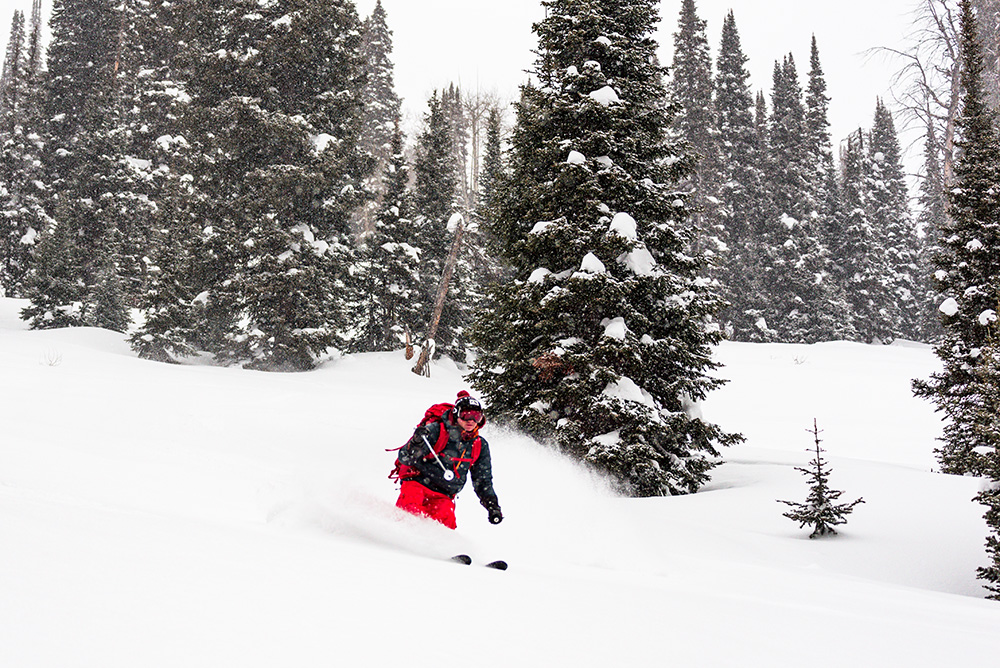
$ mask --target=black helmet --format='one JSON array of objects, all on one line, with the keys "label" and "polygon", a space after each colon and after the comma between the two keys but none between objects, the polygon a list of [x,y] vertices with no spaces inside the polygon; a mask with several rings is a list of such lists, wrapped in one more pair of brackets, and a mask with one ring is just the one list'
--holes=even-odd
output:
[{"label": "black helmet", "polygon": [[454,407],[456,417],[463,415],[465,413],[473,413],[478,425],[482,427],[486,421],[484,408],[481,402],[472,396],[465,390],[459,392]]}]

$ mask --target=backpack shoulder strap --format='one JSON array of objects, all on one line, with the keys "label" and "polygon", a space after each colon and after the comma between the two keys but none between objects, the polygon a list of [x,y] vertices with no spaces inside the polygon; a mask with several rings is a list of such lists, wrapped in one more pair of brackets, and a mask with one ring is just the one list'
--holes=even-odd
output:
[{"label": "backpack shoulder strap", "polygon": [[443,418],[438,421],[439,427],[439,434],[434,447],[435,452],[439,454],[444,450],[449,440],[450,436],[446,425]]}]

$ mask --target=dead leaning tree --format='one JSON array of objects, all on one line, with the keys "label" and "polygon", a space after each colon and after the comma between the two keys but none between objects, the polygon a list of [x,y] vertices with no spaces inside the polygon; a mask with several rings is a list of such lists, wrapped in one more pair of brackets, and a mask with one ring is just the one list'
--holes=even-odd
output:
[{"label": "dead leaning tree", "polygon": [[449,221],[448,228],[455,227],[455,236],[443,269],[427,336],[412,372],[418,375],[430,377],[430,359],[433,354],[435,345],[435,339],[442,314],[445,301],[458,256],[465,227],[464,217],[456,212]]}]

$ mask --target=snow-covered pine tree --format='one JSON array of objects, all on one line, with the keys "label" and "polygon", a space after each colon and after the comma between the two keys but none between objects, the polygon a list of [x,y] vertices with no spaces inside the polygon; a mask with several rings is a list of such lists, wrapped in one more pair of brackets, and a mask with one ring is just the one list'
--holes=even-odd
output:
[{"label": "snow-covered pine tree", "polygon": [[388,26],[387,15],[380,0],[377,0],[371,15],[363,21],[363,36],[361,50],[364,65],[365,83],[362,90],[363,120],[360,141],[362,149],[369,152],[376,159],[375,172],[382,182],[374,188],[379,191],[387,183],[380,177],[386,172],[386,168],[395,156],[393,143],[396,132],[397,119],[400,113],[401,102],[395,91],[394,76],[394,67],[391,57],[393,48],[392,33]]},{"label": "snow-covered pine tree", "polygon": [[[41,235],[53,237],[49,243],[39,243],[35,249],[36,261],[24,289],[31,303],[21,314],[35,328],[87,325],[112,326],[125,321],[125,295],[108,296],[107,291],[120,289],[121,280],[108,280],[108,271],[122,271],[120,256],[109,256],[121,250],[122,238],[114,213],[117,195],[129,180],[128,167],[121,163],[116,130],[122,109],[118,73],[120,49],[107,47],[119,44],[126,6],[106,0],[54,0],[50,24],[51,31],[45,89],[40,99],[40,113],[45,122],[42,133],[45,148],[42,158],[47,210],[53,221]],[[119,303],[123,311],[111,317],[108,306]]]},{"label": "snow-covered pine tree", "polygon": [[769,197],[761,243],[762,291],[765,298],[761,308],[763,319],[762,326],[775,331],[779,340],[787,342],[810,342],[849,338],[851,330],[846,303],[838,294],[830,277],[832,266],[808,198],[811,175],[806,139],[805,108],[793,58],[790,53],[781,63],[775,63],[773,78],[772,111],[768,124],[768,152],[766,181]]},{"label": "snow-covered pine tree", "polygon": [[935,258],[935,277],[944,300],[940,306],[945,331],[944,340],[934,349],[944,368],[926,380],[914,380],[915,395],[932,400],[947,419],[941,446],[935,450],[943,473],[983,475],[987,465],[982,454],[977,452],[976,415],[983,402],[975,382],[983,363],[982,351],[987,346],[991,316],[1000,300],[1000,286],[995,278],[1000,274],[1000,145],[995,124],[995,112],[988,107],[982,83],[983,62],[971,0],[961,0],[962,109],[959,119],[957,146],[961,150],[954,166],[955,181],[949,189],[949,216],[941,230],[941,247]]},{"label": "snow-covered pine tree", "polygon": [[361,149],[371,155],[375,161],[375,167],[366,185],[376,196],[365,208],[360,225],[362,231],[370,230],[375,223],[375,217],[379,214],[387,176],[386,171],[393,158],[393,142],[396,120],[400,113],[401,101],[395,91],[394,74],[394,65],[391,59],[393,47],[393,34],[388,25],[388,17],[381,0],[377,0],[371,15],[362,22],[362,35],[361,52],[365,78],[362,94],[363,118],[360,140]]},{"label": "snow-covered pine tree", "polygon": [[785,216],[804,221],[809,213],[809,202],[802,196],[806,193],[809,180],[809,169],[806,139],[805,110],[794,58],[790,53],[780,62],[776,61],[773,69],[771,99],[771,113],[768,119],[768,140],[769,154],[767,162],[769,188],[773,202],[769,218],[776,219]]},{"label": "snow-covered pine tree", "polygon": [[483,286],[507,280],[509,276],[509,270],[503,258],[502,240],[506,235],[498,228],[505,222],[500,213],[500,194],[507,172],[502,141],[502,119],[500,107],[493,105],[488,114],[482,171],[479,180],[479,188],[475,217],[481,227],[482,241],[482,251],[489,259],[486,275],[480,282]]},{"label": "snow-covered pine tree", "polygon": [[465,113],[461,88],[452,82],[448,87],[441,90],[441,109],[451,133],[452,162],[455,166],[458,182],[459,205],[463,212],[472,210],[475,198],[471,188],[472,180],[470,172],[469,139],[469,133],[468,120]]},{"label": "snow-covered pine tree", "polygon": [[498,106],[494,105],[490,109],[487,122],[482,171],[479,180],[479,191],[477,195],[477,211],[480,218],[487,221],[490,217],[490,211],[495,208],[495,203],[498,187],[504,175],[504,164],[502,144],[502,127],[501,112]]},{"label": "snow-covered pine tree", "polygon": [[23,95],[26,39],[26,32],[24,14],[20,10],[16,10],[13,15],[11,28],[7,44],[7,49],[0,75],[0,131],[9,132],[12,123]]},{"label": "snow-covered pine tree", "polygon": [[457,167],[453,159],[454,150],[453,145],[454,137],[438,91],[434,91],[428,102],[428,110],[424,117],[423,129],[418,137],[415,161],[414,208],[421,244],[426,250],[422,263],[424,268],[423,273],[440,276],[440,265],[448,251],[446,224],[452,215],[460,210],[458,191],[459,183]]},{"label": "snow-covered pine tree", "polygon": [[656,0],[543,0],[548,16],[533,27],[539,39],[534,82],[522,86],[510,155],[510,173],[500,191],[503,242],[516,278],[493,291],[489,309],[480,309],[473,339],[482,351],[470,373],[470,381],[486,396],[494,413],[541,437],[552,439],[564,451],[608,473],[628,494],[647,495],[693,492],[705,483],[722,447],[741,439],[699,418],[693,405],[722,382],[707,375],[716,367],[709,350],[722,336],[713,318],[722,304],[700,276],[703,258],[692,254],[694,229],[686,222],[689,213],[675,185],[691,171],[693,158],[680,152],[669,130],[678,108],[664,104],[663,71],[656,63],[653,32],[658,16]]},{"label": "snow-covered pine tree", "polygon": [[208,302],[209,289],[227,279],[224,254],[214,243],[219,240],[212,227],[213,206],[209,192],[196,187],[195,175],[201,166],[196,112],[189,108],[193,102],[186,82],[196,71],[209,80],[199,49],[214,32],[213,16],[195,3],[178,4],[167,0],[150,2],[144,21],[139,21],[137,44],[143,47],[143,76],[139,79],[130,130],[132,151],[139,159],[132,162],[144,168],[144,176],[156,206],[150,217],[149,249],[144,259],[144,288],[137,303],[143,314],[142,325],[131,337],[132,348],[142,357],[168,363],[216,348],[228,321],[215,300]]},{"label": "snow-covered pine tree", "polygon": [[[351,264],[350,215],[366,198],[363,183],[372,163],[358,148],[361,105],[360,24],[353,3],[348,0],[313,3],[302,0],[281,0],[265,5],[241,0],[223,5],[207,2],[194,4],[179,59],[186,64],[186,93],[191,98],[179,123],[191,155],[182,174],[190,174],[187,210],[179,210],[179,227],[191,213],[202,227],[193,256],[204,260],[180,263],[194,273],[180,281],[160,277],[171,285],[183,284],[195,298],[184,303],[184,309],[210,314],[198,341],[221,361],[242,363],[265,370],[311,369],[330,346],[341,344],[340,334],[346,327],[346,273]],[[156,338],[159,332],[145,331],[141,335]]]},{"label": "snow-covered pine tree", "polygon": [[940,248],[940,234],[946,223],[947,200],[944,187],[944,180],[940,158],[941,150],[933,124],[928,123],[924,143],[924,164],[920,182],[917,212],[917,225],[923,236],[918,261],[919,268],[917,274],[920,278],[918,300],[920,311],[917,340],[928,342],[938,341],[944,332],[935,307],[942,301],[933,280],[933,258]]},{"label": "snow-covered pine tree", "polygon": [[902,162],[902,155],[892,115],[880,98],[876,106],[869,147],[873,172],[872,220],[881,237],[888,267],[887,284],[889,290],[884,310],[893,315],[892,338],[901,337],[914,340],[917,336],[922,303],[917,300],[921,292],[918,263],[920,242],[909,206],[909,194]]},{"label": "snow-covered pine tree", "polygon": [[759,263],[762,216],[765,206],[761,161],[764,157],[754,123],[754,98],[749,85],[749,73],[746,67],[747,58],[742,49],[734,13],[730,11],[724,21],[714,83],[714,106],[716,113],[719,155],[719,212],[726,259],[717,269],[724,296],[729,304],[723,315],[729,337],[736,340],[754,340],[761,332],[756,325],[759,317]]},{"label": "snow-covered pine tree", "polygon": [[829,118],[830,99],[827,94],[827,87],[816,38],[813,34],[810,51],[810,68],[805,96],[805,107],[806,155],[808,184],[807,195],[821,242],[828,247],[826,238],[831,227],[836,225],[839,203],[839,196],[836,170],[834,164]]},{"label": "snow-covered pine tree", "polygon": [[406,340],[406,334],[420,331],[425,325],[423,319],[425,294],[420,281],[419,266],[420,248],[413,246],[414,237],[407,186],[409,174],[404,153],[403,137],[398,119],[391,144],[393,155],[385,170],[382,201],[375,217],[373,229],[362,236],[353,283],[359,289],[353,311],[349,349],[357,352],[388,351],[398,349]]},{"label": "snow-covered pine tree", "polygon": [[987,597],[1000,601],[1000,329],[997,317],[1000,307],[999,303],[995,310],[985,318],[988,330],[987,342],[981,352],[981,362],[974,380],[975,393],[982,399],[972,416],[974,424],[973,431],[977,438],[976,448],[983,457],[983,474],[987,479],[975,499],[986,507],[984,518],[989,529],[986,546],[989,565],[978,568],[978,577],[986,582],[985,587],[992,593]]},{"label": "snow-covered pine tree", "polygon": [[876,171],[869,133],[860,128],[848,137],[842,155],[843,181],[841,189],[842,205],[838,233],[830,238],[836,260],[838,281],[845,289],[852,319],[859,338],[865,343],[891,341],[898,329],[899,316],[890,285],[890,267],[884,231],[874,219],[876,180]]},{"label": "snow-covered pine tree", "polygon": [[[694,211],[694,219],[704,233],[699,238],[710,258],[714,258],[725,248],[724,233],[718,229],[720,223],[717,209],[720,165],[718,127],[713,100],[712,66],[705,21],[699,18],[694,0],[682,0],[677,30],[674,34],[673,62],[669,70],[668,92],[672,100],[680,106],[674,125],[679,135],[687,140],[697,160],[695,171],[680,185],[691,192],[690,200]],[[714,262],[721,265],[725,260],[720,258]]]},{"label": "snow-covered pine tree", "polygon": [[983,52],[984,64],[983,84],[987,97],[987,105],[994,109],[1000,108],[1000,0],[971,0],[977,22],[977,31]]},{"label": "snow-covered pine tree", "polygon": [[835,527],[846,523],[846,516],[850,514],[855,506],[865,501],[861,498],[846,504],[835,503],[844,492],[831,489],[829,485],[830,468],[821,454],[826,451],[821,448],[818,427],[814,419],[814,427],[810,431],[814,436],[815,447],[809,450],[815,454],[808,468],[796,467],[796,470],[805,475],[810,481],[810,492],[805,502],[778,501],[794,509],[782,515],[800,523],[800,528],[807,526],[814,527],[809,539],[830,535],[836,535]]},{"label": "snow-covered pine tree", "polygon": [[23,107],[27,92],[28,78],[26,67],[24,14],[18,10],[14,14],[0,81],[0,200],[3,204],[0,220],[0,294],[19,297],[28,265],[30,244],[24,242],[28,233],[22,219],[13,212],[11,204],[19,200],[18,194],[22,183],[22,172],[27,166],[24,159],[23,143],[17,135],[24,133],[23,124],[26,113]]},{"label": "snow-covered pine tree", "polygon": [[31,17],[28,23],[26,61],[26,66],[30,77],[36,83],[42,72],[45,55],[42,39],[43,22],[42,13],[42,0],[32,0],[32,6]]}]

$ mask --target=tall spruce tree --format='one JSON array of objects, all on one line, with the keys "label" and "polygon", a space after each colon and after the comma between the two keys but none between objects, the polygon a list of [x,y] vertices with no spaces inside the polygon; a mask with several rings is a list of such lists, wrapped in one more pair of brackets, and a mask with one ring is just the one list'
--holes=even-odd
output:
[{"label": "tall spruce tree", "polygon": [[[108,46],[119,44],[127,6],[105,0],[54,0],[50,24],[51,34],[45,90],[40,101],[40,116],[45,119],[42,176],[48,196],[44,204],[53,222],[44,232],[35,250],[36,262],[26,282],[26,293],[32,303],[21,313],[33,328],[91,325],[120,329],[126,320],[126,301],[118,275],[121,270],[122,231],[116,225],[117,194],[129,179],[128,167],[120,162],[119,138],[115,132],[123,108],[119,84],[126,73],[119,71],[120,49]],[[109,309],[116,303],[119,311],[112,313]]]},{"label": "tall spruce tree", "polygon": [[375,174],[384,175],[387,166],[394,158],[394,140],[401,102],[395,91],[394,66],[391,57],[393,48],[392,33],[388,26],[387,15],[380,0],[377,0],[371,16],[364,20],[361,50],[365,80],[362,91],[363,119],[360,141],[362,149],[367,151],[376,159]]},{"label": "tall spruce tree", "polygon": [[841,228],[834,247],[840,284],[844,286],[858,338],[866,343],[892,341],[898,328],[899,316],[891,286],[889,260],[885,244],[886,236],[879,220],[875,218],[877,177],[869,133],[860,128],[848,138],[843,155],[843,170]]},{"label": "tall spruce tree", "polygon": [[765,298],[761,308],[761,329],[773,331],[779,340],[787,342],[811,342],[851,337],[847,306],[831,278],[831,262],[808,195],[812,174],[810,168],[806,126],[806,111],[793,57],[789,55],[774,66],[771,115],[768,122],[767,182],[769,197],[761,238],[761,289]]},{"label": "tall spruce tree", "polygon": [[981,354],[981,362],[975,378],[975,393],[981,398],[981,403],[975,407],[972,417],[976,436],[984,460],[983,473],[988,480],[975,499],[986,508],[984,516],[989,531],[986,541],[986,550],[989,561],[987,565],[977,569],[978,578],[984,580],[991,599],[1000,600],[1000,330],[998,326],[997,313],[1000,309],[1000,303],[995,310],[984,319],[988,328],[987,343]]},{"label": "tall spruce tree", "polygon": [[354,331],[349,349],[356,352],[387,351],[399,348],[407,339],[407,335],[420,330],[423,326],[424,302],[427,297],[420,282],[419,263],[420,249],[414,245],[414,232],[410,212],[410,199],[407,187],[409,175],[404,154],[403,136],[397,119],[392,145],[393,157],[385,171],[382,202],[377,213],[372,231],[363,235],[354,281],[359,289],[351,325]]},{"label": "tall spruce tree", "polygon": [[806,139],[805,146],[808,184],[806,193],[819,236],[824,243],[829,229],[836,224],[839,199],[836,170],[834,164],[829,118],[830,99],[827,94],[827,87],[815,34],[812,39],[810,53],[810,68],[805,96],[805,125]]},{"label": "tall spruce tree", "polygon": [[674,48],[668,90],[672,100],[680,106],[674,124],[678,133],[688,141],[697,159],[695,170],[685,181],[684,187],[690,189],[695,210],[694,218],[705,233],[700,236],[699,242],[709,244],[704,249],[712,256],[718,254],[725,246],[719,226],[719,216],[715,204],[718,193],[720,164],[718,128],[713,100],[712,66],[706,30],[706,22],[698,17],[694,0],[682,0],[677,30],[674,34]]},{"label": "tall spruce tree", "polygon": [[23,124],[25,113],[23,106],[27,91],[28,79],[25,52],[25,28],[23,11],[15,11],[0,79],[0,199],[3,205],[0,220],[0,294],[19,296],[29,260],[29,234],[21,219],[14,212],[22,179],[22,170],[27,169],[22,143],[17,135],[24,133]]},{"label": "tall spruce tree", "polygon": [[957,144],[960,150],[955,166],[955,182],[949,190],[949,216],[941,230],[941,247],[935,258],[935,277],[944,300],[940,307],[945,332],[943,341],[934,349],[944,368],[927,379],[914,381],[915,395],[932,400],[947,419],[940,447],[935,451],[943,472],[957,474],[984,474],[990,466],[979,447],[982,443],[977,418],[985,400],[979,382],[985,362],[983,352],[988,347],[990,330],[1000,297],[1000,287],[995,279],[1000,273],[1000,145],[995,124],[995,112],[988,107],[982,82],[983,59],[970,0],[961,0],[962,111],[959,120]]},{"label": "tall spruce tree", "polygon": [[761,162],[764,155],[754,123],[754,98],[749,85],[749,73],[746,67],[747,58],[742,49],[734,13],[730,11],[724,21],[716,70],[714,104],[716,114],[719,154],[719,212],[726,251],[725,260],[719,268],[719,277],[729,306],[723,314],[730,338],[745,340],[754,338],[759,331],[755,325],[759,317],[759,247],[765,205]]},{"label": "tall spruce tree", "polygon": [[500,109],[494,105],[490,110],[488,115],[482,172],[479,181],[479,191],[477,199],[477,207],[481,218],[486,219],[490,218],[489,212],[494,209],[499,185],[504,175],[504,164],[502,144],[502,126]]},{"label": "tall spruce tree", "polygon": [[681,153],[669,132],[677,107],[664,105],[663,70],[656,65],[653,30],[659,14],[655,0],[544,0],[547,17],[533,27],[540,41],[534,71],[539,83],[522,86],[510,156],[510,173],[500,192],[506,253],[516,279],[497,288],[476,324],[474,338],[482,352],[470,372],[471,381],[488,399],[494,411],[537,435],[552,439],[562,450],[611,474],[624,491],[638,496],[694,492],[705,482],[718,457],[718,447],[740,439],[698,418],[691,406],[722,382],[707,375],[714,367],[709,348],[722,337],[713,317],[722,304],[699,275],[703,259],[689,254],[694,241],[687,208],[674,185],[691,173],[692,157]]},{"label": "tall spruce tree", "polygon": [[466,212],[473,209],[475,197],[472,191],[472,180],[470,172],[469,137],[468,120],[465,113],[461,88],[452,82],[447,88],[441,91],[441,108],[451,135],[452,162],[458,178],[458,204],[462,210]]},{"label": "tall spruce tree", "polygon": [[[373,165],[358,148],[361,112],[360,21],[350,0],[313,3],[302,0],[279,0],[266,6],[241,0],[221,6],[206,2],[192,5],[180,59],[188,67],[186,93],[190,98],[178,122],[189,149],[185,172],[189,194],[174,218],[179,240],[193,238],[182,231],[195,221],[201,228],[185,261],[170,266],[189,273],[177,279],[161,273],[159,280],[167,285],[185,285],[186,300],[163,324],[179,323],[173,331],[184,333],[196,312],[206,315],[194,340],[185,340],[178,351],[196,345],[215,354],[217,359],[270,370],[311,369],[331,346],[342,345],[341,333],[347,328],[347,281],[352,259],[350,215],[366,198],[363,182]],[[167,352],[149,348],[162,334],[148,324],[133,341],[143,354],[160,359]]]},{"label": "tall spruce tree", "polygon": [[908,188],[902,162],[902,153],[891,113],[881,99],[877,101],[870,142],[871,163],[873,170],[873,221],[881,235],[888,268],[887,278],[889,290],[885,310],[893,313],[892,338],[901,337],[914,340],[918,335],[921,310],[925,306],[918,298],[922,293],[918,263],[920,242],[910,209]]},{"label": "tall spruce tree", "polygon": [[918,199],[917,225],[922,237],[918,262],[919,268],[917,273],[921,280],[919,285],[920,293],[917,299],[920,311],[917,339],[926,342],[939,341],[943,331],[936,307],[942,300],[933,281],[933,258],[940,247],[940,234],[946,223],[947,205],[940,155],[941,151],[933,124],[928,123],[924,143],[924,163]]},{"label": "tall spruce tree", "polygon": [[360,225],[363,231],[371,230],[380,211],[381,201],[387,181],[386,171],[394,158],[393,147],[396,120],[400,113],[401,101],[395,91],[394,66],[391,57],[393,46],[393,34],[388,25],[388,17],[381,0],[377,0],[371,15],[362,22],[362,34],[361,53],[365,80],[362,90],[362,121],[360,139],[361,148],[375,159],[375,167],[366,184],[375,194],[375,198],[365,207]]}]

